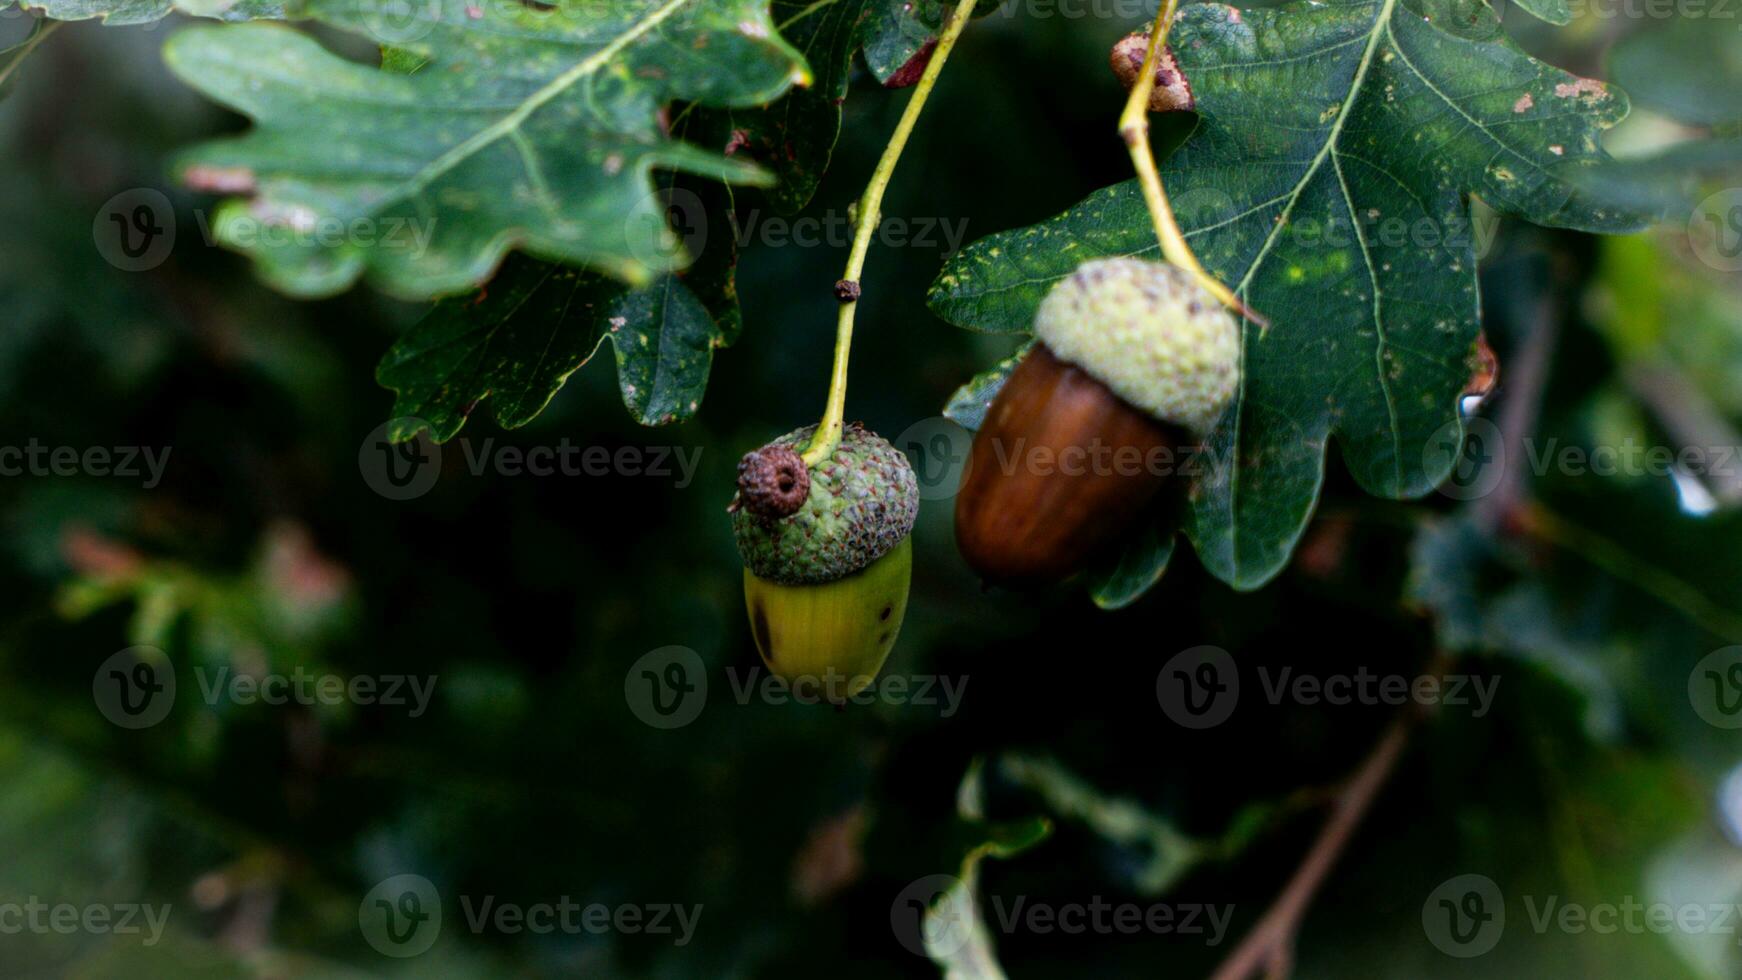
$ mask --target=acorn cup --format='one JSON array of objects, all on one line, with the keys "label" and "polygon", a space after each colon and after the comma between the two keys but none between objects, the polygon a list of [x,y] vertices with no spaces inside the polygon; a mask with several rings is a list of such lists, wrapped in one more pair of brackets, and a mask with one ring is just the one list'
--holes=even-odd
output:
[{"label": "acorn cup", "polygon": [[994,399],[974,440],[969,466],[956,500],[956,542],[966,561],[990,584],[1022,589],[1050,584],[1068,577],[1121,535],[1158,498],[1190,448],[1201,444],[1234,396],[1239,384],[1240,333],[1236,319],[1191,276],[1173,265],[1123,258],[1086,261],[1046,295],[1034,319],[1035,343]]},{"label": "acorn cup", "polygon": [[744,563],[745,601],[756,646],[767,667],[795,688],[840,705],[872,683],[894,644],[904,617],[911,577],[912,553],[910,533],[918,511],[918,483],[905,454],[857,423],[847,427],[835,452],[810,470],[800,456],[816,427],[798,429],[746,455],[740,462],[738,492],[730,508],[735,539]]}]

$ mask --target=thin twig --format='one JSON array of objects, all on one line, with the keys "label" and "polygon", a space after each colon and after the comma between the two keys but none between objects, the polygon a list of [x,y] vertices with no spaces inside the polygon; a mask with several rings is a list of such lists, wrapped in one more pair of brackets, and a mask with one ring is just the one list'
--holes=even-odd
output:
[{"label": "thin twig", "polygon": [[1263,329],[1269,321],[1249,307],[1227,287],[1203,268],[1188,244],[1172,210],[1159,174],[1149,136],[1149,101],[1154,88],[1156,67],[1172,24],[1179,0],[1164,0],[1151,31],[1146,57],[1131,90],[1119,123],[1119,132],[1127,147],[1164,256],[1170,263],[1189,272],[1217,299]]},{"label": "thin twig", "polygon": [[1535,430],[1560,328],[1560,306],[1555,296],[1541,297],[1533,311],[1528,336],[1524,339],[1511,362],[1503,365],[1500,380],[1501,408],[1498,419],[1502,473],[1496,487],[1473,506],[1473,517],[1478,527],[1491,533],[1523,503],[1526,492],[1525,485],[1527,453],[1526,441]]},{"label": "thin twig", "polygon": [[62,21],[41,20],[25,40],[7,51],[0,51],[0,55],[11,55],[0,68],[0,87],[4,86],[11,76],[36,48],[62,25]]},{"label": "thin twig", "polygon": [[[1398,762],[1422,713],[1413,705],[1400,712],[1387,727],[1372,750],[1336,796],[1329,818],[1292,877],[1256,926],[1213,974],[1213,980],[1244,980],[1263,969],[1268,977],[1286,977],[1292,971],[1295,939],[1301,919]],[[1434,677],[1443,677],[1450,665],[1449,657],[1437,655],[1427,670]]]},{"label": "thin twig", "polygon": [[847,374],[856,311],[861,290],[859,282],[872,238],[880,222],[882,200],[904,148],[948,58],[970,18],[977,0],[959,0],[942,30],[936,46],[857,207],[856,232],[844,275],[836,285],[840,306],[832,374],[826,410],[803,457],[807,466],[813,466],[830,456],[838,445],[843,430]]},{"label": "thin twig", "polygon": [[[1622,369],[1623,378],[1634,395],[1649,408],[1656,419],[1676,442],[1702,451],[1712,458],[1722,458],[1715,454],[1731,452],[1742,443],[1742,435],[1681,369],[1665,358],[1633,360]],[[1698,475],[1721,503],[1729,505],[1742,501],[1742,476],[1733,465],[1710,467]]]}]

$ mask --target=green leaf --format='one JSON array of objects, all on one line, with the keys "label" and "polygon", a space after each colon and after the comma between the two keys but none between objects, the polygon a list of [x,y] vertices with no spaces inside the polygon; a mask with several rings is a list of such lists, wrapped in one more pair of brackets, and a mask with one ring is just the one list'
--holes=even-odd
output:
[{"label": "green leaf", "polygon": [[598,274],[516,256],[478,297],[442,302],[389,350],[377,368],[377,382],[397,392],[389,438],[408,441],[426,425],[437,442],[453,437],[477,404],[486,400],[504,428],[521,427],[540,414],[571,373],[589,361],[608,337],[614,349],[624,404],[642,425],[657,425],[689,418],[700,405],[714,348],[723,341],[722,332],[700,300],[676,276],[667,275],[645,290],[634,290]]},{"label": "green leaf", "polygon": [[336,293],[363,276],[390,293],[416,299],[460,292],[485,280],[512,246],[549,260],[586,265],[641,287],[687,261],[649,179],[656,168],[739,182],[762,180],[756,168],[663,136],[657,113],[675,99],[725,106],[762,104],[807,77],[803,59],[775,33],[766,0],[569,0],[554,7],[444,0],[412,5],[413,20],[394,22],[405,11],[392,0],[304,0],[291,11],[357,34],[371,34],[429,62],[412,75],[359,65],[284,27],[258,24],[187,29],[170,39],[165,56],[174,71],[205,94],[251,117],[257,126],[243,137],[197,147],[177,165],[181,177],[195,187],[248,191],[253,197],[222,204],[213,223],[218,241],[253,256],[266,280],[295,295]]},{"label": "green leaf", "polygon": [[783,35],[804,54],[816,77],[811,87],[795,89],[771,105],[722,113],[732,147],[740,147],[775,174],[775,183],[767,192],[773,208],[786,214],[798,211],[809,202],[829,164],[841,128],[842,108],[850,87],[857,54],[862,51],[875,79],[890,88],[917,83],[950,5],[933,0],[830,0],[776,0],[772,11]]},{"label": "green leaf", "polygon": [[19,8],[25,10],[39,10],[50,20],[65,21],[97,20],[109,26],[124,26],[154,23],[175,12],[227,21],[242,21],[258,19],[281,19],[284,15],[284,4],[278,0],[21,0]]},{"label": "green leaf", "polygon": [[1028,344],[992,368],[977,375],[954,392],[943,410],[944,415],[970,431],[978,431],[992,402],[1011,374],[1026,355],[1032,345]]},{"label": "green leaf", "polygon": [[1187,835],[1175,822],[1150,812],[1133,799],[1109,796],[1056,761],[1019,754],[1000,755],[997,765],[1001,774],[1014,783],[1033,791],[1061,818],[1082,823],[1106,840],[1136,852],[1134,861],[1121,863],[1133,889],[1144,895],[1163,895],[1187,874],[1210,862],[1227,860],[1242,852],[1273,815],[1274,805],[1257,803],[1243,807],[1220,838],[1204,839]]},{"label": "green leaf", "polygon": [[1117,552],[1104,558],[1085,572],[1083,583],[1097,606],[1110,611],[1125,608],[1138,600],[1162,578],[1173,555],[1179,520],[1176,508],[1165,508],[1165,512],[1146,518],[1119,547]]},{"label": "green leaf", "polygon": [[[1429,449],[1445,426],[1459,424],[1456,409],[1478,325],[1476,259],[1469,196],[1539,224],[1596,231],[1633,230],[1641,219],[1594,204],[1570,176],[1603,156],[1597,136],[1626,114],[1625,97],[1599,83],[1576,78],[1533,59],[1505,38],[1491,10],[1422,0],[1340,0],[1258,11],[1197,4],[1183,9],[1173,42],[1203,114],[1198,130],[1164,166],[1164,176],[1193,247],[1209,269],[1273,321],[1269,330],[1245,329],[1242,392],[1208,443],[1209,458],[1220,461],[1192,489],[1185,529],[1210,572],[1239,589],[1257,588],[1282,570],[1316,503],[1330,437],[1336,435],[1351,473],[1370,492],[1395,499],[1423,495],[1447,475],[1454,461]],[[1048,288],[1085,259],[1110,255],[1156,256],[1158,251],[1138,187],[1132,182],[1105,189],[1050,222],[981,240],[948,263],[931,290],[931,306],[940,316],[971,330],[1022,332]]]},{"label": "green leaf", "polygon": [[922,937],[928,956],[942,969],[945,980],[1006,980],[997,958],[990,932],[978,907],[979,864],[987,857],[1007,858],[1019,855],[1044,841],[1052,833],[1051,821],[1038,817],[1007,823],[987,824],[984,812],[984,760],[975,759],[958,788],[958,815],[963,822],[957,829],[967,843],[953,884],[940,894],[933,897],[923,917]]}]

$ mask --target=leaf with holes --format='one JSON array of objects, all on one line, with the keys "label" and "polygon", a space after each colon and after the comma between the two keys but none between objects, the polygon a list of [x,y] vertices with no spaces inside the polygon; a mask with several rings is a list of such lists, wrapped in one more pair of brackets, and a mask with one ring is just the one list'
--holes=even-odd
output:
[{"label": "leaf with holes", "polygon": [[[1531,58],[1506,39],[1488,7],[1427,0],[1336,0],[1255,11],[1209,4],[1184,7],[1172,41],[1202,115],[1193,137],[1163,165],[1164,178],[1192,245],[1209,269],[1273,322],[1268,331],[1245,325],[1242,390],[1206,446],[1211,465],[1194,483],[1184,527],[1208,569],[1237,588],[1256,588],[1282,570],[1315,505],[1333,433],[1356,480],[1371,493],[1397,498],[1423,495],[1448,474],[1459,424],[1455,401],[1465,384],[1478,325],[1477,252],[1469,196],[1539,224],[1599,231],[1633,230],[1641,219],[1605,207],[1584,193],[1573,176],[1604,156],[1598,134],[1626,115],[1625,98],[1601,83],[1569,75]],[[1085,259],[1109,255],[1157,256],[1159,250],[1135,182],[1107,188],[1047,223],[980,241],[949,262],[932,288],[931,308],[960,327],[999,332],[1024,331],[1047,289]]]},{"label": "leaf with holes", "polygon": [[427,62],[411,74],[357,65],[284,26],[258,24],[191,28],[173,37],[165,50],[171,69],[203,92],[253,118],[257,126],[241,138],[203,145],[179,161],[178,172],[192,186],[252,195],[222,205],[212,225],[218,241],[251,255],[268,281],[296,295],[333,294],[363,276],[396,296],[424,298],[462,291],[483,281],[513,246],[545,259],[589,266],[639,287],[687,260],[649,180],[654,169],[670,169],[738,183],[764,179],[754,167],[664,136],[658,113],[673,99],[725,106],[764,104],[808,76],[803,60],[775,31],[766,0],[567,0],[554,6],[439,0],[406,8],[392,0],[300,0],[290,12],[389,43]]}]

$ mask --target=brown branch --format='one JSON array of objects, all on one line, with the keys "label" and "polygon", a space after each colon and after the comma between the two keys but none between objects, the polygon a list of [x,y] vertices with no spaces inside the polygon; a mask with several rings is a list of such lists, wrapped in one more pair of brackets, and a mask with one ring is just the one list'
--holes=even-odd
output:
[{"label": "brown branch", "polygon": [[[1622,376],[1631,391],[1651,412],[1672,439],[1684,446],[1716,454],[1742,445],[1742,436],[1685,373],[1666,359],[1635,361],[1622,368]],[[1742,501],[1742,476],[1732,464],[1695,474],[1722,504],[1732,505]]]},{"label": "brown branch", "polygon": [[1503,365],[1500,386],[1501,405],[1497,421],[1501,444],[1502,475],[1492,492],[1472,505],[1474,520],[1478,526],[1492,534],[1524,501],[1526,490],[1527,441],[1536,430],[1541,404],[1561,326],[1559,308],[1553,296],[1544,296],[1532,311],[1529,333],[1516,350],[1512,363]]},{"label": "brown branch", "polygon": [[[1298,868],[1262,918],[1213,974],[1212,980],[1245,980],[1263,969],[1268,978],[1283,978],[1292,972],[1295,940],[1301,919],[1399,761],[1414,728],[1424,714],[1414,705],[1405,708],[1388,726],[1360,766],[1354,771],[1332,803],[1332,812]],[[1443,676],[1450,664],[1449,658],[1439,653],[1428,668],[1432,676]]]}]

